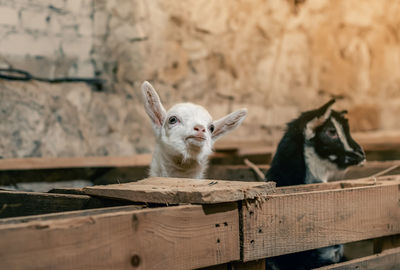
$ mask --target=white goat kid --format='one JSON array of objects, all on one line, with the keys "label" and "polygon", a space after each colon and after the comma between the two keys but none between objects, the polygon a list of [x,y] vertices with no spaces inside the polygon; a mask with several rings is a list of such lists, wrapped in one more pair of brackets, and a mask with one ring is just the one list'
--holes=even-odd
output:
[{"label": "white goat kid", "polygon": [[212,118],[206,109],[199,105],[188,103],[181,103],[174,105],[171,109],[166,112],[157,93],[149,82],[142,83],[142,91],[145,105],[145,109],[151,120],[156,138],[156,143],[150,168],[150,176],[167,177],[198,178],[203,178],[205,172],[207,168],[209,155],[211,154],[213,145],[216,140],[240,125],[247,115],[247,109],[241,109],[213,122]]}]

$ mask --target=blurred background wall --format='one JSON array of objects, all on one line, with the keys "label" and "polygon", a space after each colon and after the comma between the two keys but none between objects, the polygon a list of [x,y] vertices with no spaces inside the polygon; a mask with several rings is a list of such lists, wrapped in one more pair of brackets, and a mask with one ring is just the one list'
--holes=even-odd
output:
[{"label": "blurred background wall", "polygon": [[167,108],[176,102],[189,101],[205,105],[216,119],[240,107],[249,107],[249,115],[242,126],[225,139],[277,141],[286,122],[297,116],[302,111],[314,108],[334,97],[339,98],[336,109],[348,109],[353,131],[390,130],[400,128],[400,0],[236,0],[168,0],[56,0],[18,1],[0,0],[0,67],[25,69],[35,75],[49,78],[64,77],[99,77],[107,80],[107,84],[100,90],[84,84],[72,83],[54,84],[35,82],[13,82],[0,79],[0,156],[4,158],[42,156],[127,155],[151,151],[154,139],[149,121],[141,103],[140,83],[144,80],[152,81]]}]

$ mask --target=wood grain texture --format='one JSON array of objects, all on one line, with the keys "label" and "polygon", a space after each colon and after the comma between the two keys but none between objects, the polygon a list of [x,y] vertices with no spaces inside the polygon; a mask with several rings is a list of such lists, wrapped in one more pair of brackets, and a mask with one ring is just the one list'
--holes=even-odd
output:
[{"label": "wood grain texture", "polygon": [[381,253],[353,260],[346,262],[328,266],[317,269],[320,270],[396,270],[400,269],[400,248],[395,248],[393,249],[387,250]]},{"label": "wood grain texture", "polygon": [[275,189],[275,183],[271,182],[246,182],[232,181],[210,180],[204,180],[177,178],[158,178],[149,178],[138,182],[114,185],[96,186],[82,188],[86,194],[104,197],[128,200],[138,202],[161,203],[173,204],[184,203],[215,203],[239,201],[246,199],[250,199],[273,193]]},{"label": "wood grain texture", "polygon": [[54,194],[31,192],[9,191],[0,191],[0,218],[34,215],[59,212],[105,207],[123,205],[127,202],[114,201],[112,200],[95,198],[85,195],[74,195]]},{"label": "wood grain texture", "polygon": [[220,264],[240,259],[239,240],[238,210],[235,203],[206,206],[182,206],[140,210],[130,210],[127,206],[124,210],[103,212],[99,214],[85,215],[85,211],[79,211],[80,215],[69,216],[63,219],[61,214],[51,216],[47,219],[44,215],[38,220],[31,219],[30,221],[13,223],[11,219],[0,224],[0,263],[2,269],[167,269],[190,269]]},{"label": "wood grain texture", "polygon": [[273,195],[266,196],[264,201],[254,201],[242,207],[243,235],[243,260],[248,261],[321,247],[400,233],[400,208],[399,204],[400,194],[400,177],[396,176],[378,185],[361,187],[351,187],[342,189],[289,194]]}]

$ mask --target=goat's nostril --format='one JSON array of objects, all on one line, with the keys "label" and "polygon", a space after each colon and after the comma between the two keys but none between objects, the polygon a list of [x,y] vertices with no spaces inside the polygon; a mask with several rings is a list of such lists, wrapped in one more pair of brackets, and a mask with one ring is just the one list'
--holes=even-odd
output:
[{"label": "goat's nostril", "polygon": [[196,125],[194,128],[195,131],[199,132],[203,132],[204,133],[206,131],[204,126],[200,125]]}]

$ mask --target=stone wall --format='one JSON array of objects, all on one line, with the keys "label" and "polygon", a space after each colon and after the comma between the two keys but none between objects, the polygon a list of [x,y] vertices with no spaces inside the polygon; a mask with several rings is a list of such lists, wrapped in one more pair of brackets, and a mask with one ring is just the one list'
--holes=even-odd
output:
[{"label": "stone wall", "polygon": [[216,0],[161,1],[131,0],[60,0],[16,1],[0,0],[0,66],[21,68],[43,77],[75,76],[100,77],[107,79],[107,86],[100,92],[80,84],[53,85],[34,82],[29,83],[0,81],[0,119],[6,119],[0,126],[0,157],[44,156],[125,155],[151,151],[152,139],[150,124],[141,105],[139,87],[143,80],[150,80],[159,91],[166,108],[178,101],[192,101],[206,106],[216,118],[238,108],[249,107],[249,116],[242,127],[230,135],[230,139],[268,139],[288,121],[304,110],[320,105],[333,96],[339,98],[337,108],[347,108],[353,130],[400,129],[400,121],[396,120],[400,112],[400,15],[400,0],[301,0]]}]

